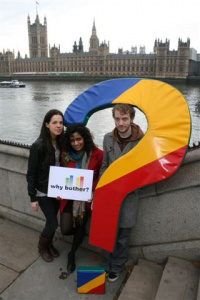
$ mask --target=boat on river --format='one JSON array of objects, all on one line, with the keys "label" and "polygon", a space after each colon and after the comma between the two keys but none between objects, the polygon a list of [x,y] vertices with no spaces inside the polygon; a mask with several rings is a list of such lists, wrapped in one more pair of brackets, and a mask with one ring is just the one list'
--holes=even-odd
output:
[{"label": "boat on river", "polygon": [[25,84],[22,82],[17,81],[19,80],[13,80],[9,81],[4,81],[0,82],[0,88],[20,88],[25,87]]}]

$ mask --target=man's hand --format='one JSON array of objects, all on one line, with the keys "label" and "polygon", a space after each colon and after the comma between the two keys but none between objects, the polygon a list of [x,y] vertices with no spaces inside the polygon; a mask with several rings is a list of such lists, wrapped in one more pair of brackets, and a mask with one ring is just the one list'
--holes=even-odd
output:
[{"label": "man's hand", "polygon": [[34,202],[31,202],[31,207],[34,212],[37,212],[39,210],[39,206],[38,201]]}]

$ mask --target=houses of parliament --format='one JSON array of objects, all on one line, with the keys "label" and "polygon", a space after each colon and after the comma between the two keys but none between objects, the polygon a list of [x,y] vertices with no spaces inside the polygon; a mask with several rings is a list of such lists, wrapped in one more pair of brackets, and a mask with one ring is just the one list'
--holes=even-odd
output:
[{"label": "houses of parliament", "polygon": [[153,52],[149,54],[145,54],[145,47],[140,47],[139,52],[136,47],[132,47],[131,51],[123,51],[123,49],[118,49],[118,53],[110,53],[109,48],[109,43],[103,42],[100,43],[97,34],[95,22],[93,23],[88,52],[84,50],[83,42],[81,38],[72,45],[72,53],[62,53],[59,46],[48,46],[48,41],[47,20],[45,16],[44,20],[44,24],[41,24],[37,13],[34,23],[32,25],[29,15],[27,19],[29,46],[29,57],[22,58],[19,51],[16,58],[14,52],[8,51],[0,52],[0,76],[11,76],[16,73],[31,74],[54,72],[80,74],[91,76],[114,77],[131,77],[154,78],[181,78],[185,79],[189,76],[194,75],[199,76],[200,72],[200,56],[195,49],[190,48],[190,38],[186,41],[178,40],[178,45],[177,50],[170,51],[170,40],[163,41],[156,39],[154,43]]}]

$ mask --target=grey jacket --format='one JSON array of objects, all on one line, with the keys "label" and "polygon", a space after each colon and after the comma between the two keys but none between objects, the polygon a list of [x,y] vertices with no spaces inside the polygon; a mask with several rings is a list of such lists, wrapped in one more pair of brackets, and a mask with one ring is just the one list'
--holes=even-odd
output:
[{"label": "grey jacket", "polygon": [[[117,142],[113,137],[112,132],[108,133],[107,133],[104,137],[103,146],[103,159],[102,166],[100,172],[100,176],[101,176],[111,163],[118,159],[121,156],[125,154],[131,150],[132,148],[136,146],[139,141],[139,139],[135,141],[129,142],[123,150],[122,152]],[[138,191],[134,191],[126,196],[123,202],[123,205],[121,209],[120,220],[120,222],[119,227],[124,228],[128,228],[133,226],[136,222],[138,203]]]}]

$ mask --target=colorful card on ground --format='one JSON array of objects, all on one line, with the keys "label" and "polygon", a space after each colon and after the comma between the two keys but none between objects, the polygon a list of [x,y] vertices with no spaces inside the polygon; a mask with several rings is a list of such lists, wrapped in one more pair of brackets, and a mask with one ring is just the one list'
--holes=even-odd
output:
[{"label": "colorful card on ground", "polygon": [[77,291],[78,293],[91,294],[104,294],[105,292],[105,269],[101,267],[78,267],[77,270]]}]

